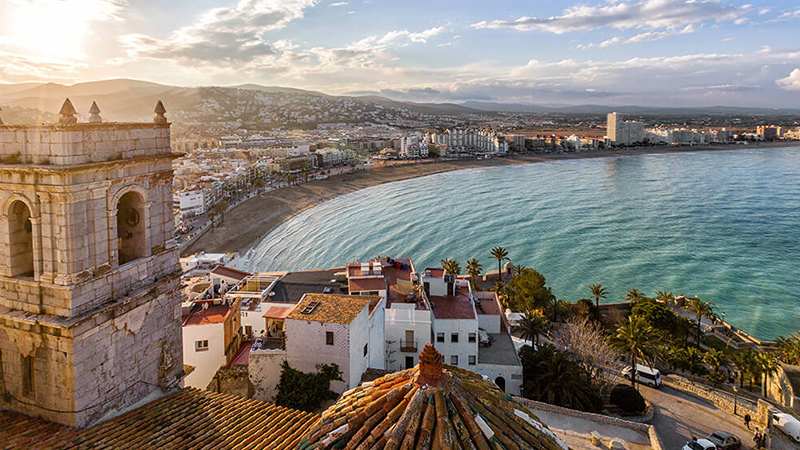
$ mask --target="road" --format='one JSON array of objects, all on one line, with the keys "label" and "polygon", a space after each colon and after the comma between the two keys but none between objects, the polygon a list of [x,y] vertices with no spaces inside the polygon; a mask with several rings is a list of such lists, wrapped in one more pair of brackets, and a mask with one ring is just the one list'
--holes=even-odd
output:
[{"label": "road", "polygon": [[645,386],[641,386],[640,391],[645,398],[655,406],[654,418],[650,423],[654,425],[667,449],[679,450],[689,440],[693,437],[704,437],[716,430],[720,430],[730,432],[738,436],[742,441],[744,450],[753,448],[753,434],[747,431],[740,417],[735,417],[718,409],[711,404],[700,400],[681,391],[665,386],[655,389]]}]

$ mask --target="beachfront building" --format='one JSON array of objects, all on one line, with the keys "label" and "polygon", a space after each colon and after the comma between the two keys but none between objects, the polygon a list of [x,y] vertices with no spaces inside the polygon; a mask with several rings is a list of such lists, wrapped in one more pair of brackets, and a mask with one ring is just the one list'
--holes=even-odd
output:
[{"label": "beachfront building", "polygon": [[225,253],[209,253],[202,252],[186,257],[180,258],[180,263],[184,276],[195,276],[206,275],[217,266],[230,264],[235,258],[237,254]]},{"label": "beachfront building", "polygon": [[447,153],[466,153],[470,154],[477,153],[503,154],[508,152],[509,148],[509,144],[505,137],[496,132],[489,130],[455,129],[449,129],[439,133],[427,133],[425,137],[425,142],[435,145],[442,149]]},{"label": "beachfront building", "polygon": [[646,135],[643,122],[629,121],[625,121],[620,113],[615,112],[607,114],[607,137],[612,145],[616,146],[629,145],[646,142]]},{"label": "beachfront building", "polygon": [[337,364],[342,373],[342,381],[331,382],[331,390],[338,393],[354,388],[361,382],[361,378],[368,368],[384,369],[384,301],[382,297],[373,295],[349,295],[307,294],[285,319],[286,346],[285,358],[291,367],[306,372],[316,371],[319,364]]},{"label": "beachfront building", "polygon": [[401,138],[400,151],[400,156],[406,158],[428,158],[428,144],[423,133],[419,132],[415,132]]}]

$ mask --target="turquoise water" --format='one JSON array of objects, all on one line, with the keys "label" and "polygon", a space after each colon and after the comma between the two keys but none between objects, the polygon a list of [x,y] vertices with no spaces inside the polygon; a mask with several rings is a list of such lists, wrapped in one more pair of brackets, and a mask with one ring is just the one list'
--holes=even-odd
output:
[{"label": "turquoise water", "polygon": [[627,289],[637,288],[650,296],[662,289],[711,301],[727,320],[759,337],[768,339],[800,330],[800,147],[634,156],[565,161],[463,170],[372,187],[328,201],[291,219],[268,235],[255,249],[254,270],[287,270],[326,268],[377,255],[411,256],[419,270],[436,265],[442,258],[456,258],[464,267],[466,259],[477,256],[487,270],[497,266],[488,251],[498,244],[508,248],[512,261],[543,272],[558,298],[573,300],[589,297],[588,284],[601,283],[611,292],[608,301],[620,301]]}]

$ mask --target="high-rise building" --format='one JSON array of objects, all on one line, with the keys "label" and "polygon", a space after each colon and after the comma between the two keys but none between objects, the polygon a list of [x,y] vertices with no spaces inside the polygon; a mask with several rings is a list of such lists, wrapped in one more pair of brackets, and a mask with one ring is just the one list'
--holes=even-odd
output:
[{"label": "high-rise building", "polygon": [[643,143],[646,139],[646,135],[643,123],[634,121],[623,121],[623,117],[617,113],[614,112],[607,115],[607,136],[612,145],[631,145],[637,143]]},{"label": "high-rise building", "polygon": [[89,123],[77,123],[75,107],[67,100],[62,108],[60,123],[25,126],[0,126],[0,409],[10,410],[72,426],[84,427],[148,397],[158,396],[180,384],[183,371],[180,318],[180,269],[177,248],[173,245],[172,180],[170,130],[161,101],[157,104],[154,123],[108,123],[102,121],[95,105]]}]

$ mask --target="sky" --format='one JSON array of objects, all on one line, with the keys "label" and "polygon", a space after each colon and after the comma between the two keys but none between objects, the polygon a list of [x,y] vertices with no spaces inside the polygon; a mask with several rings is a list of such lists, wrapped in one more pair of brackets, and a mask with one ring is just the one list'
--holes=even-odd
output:
[{"label": "sky", "polygon": [[795,0],[758,1],[688,0],[571,1],[367,0],[0,0],[0,83],[41,82],[73,83],[111,78],[130,78],[181,86],[234,85],[252,83],[317,90],[332,94],[377,94],[400,100],[435,102],[491,101],[508,103],[673,106],[713,106],[800,107],[800,4]]}]

